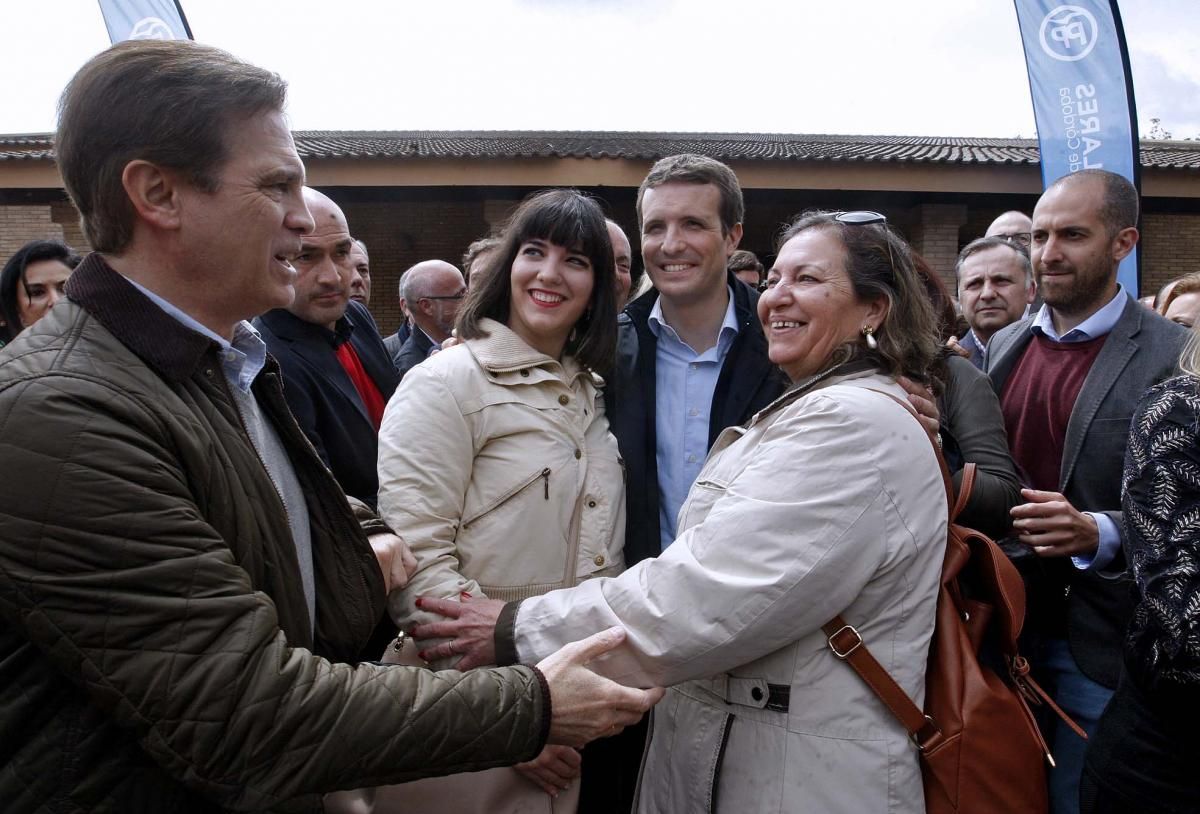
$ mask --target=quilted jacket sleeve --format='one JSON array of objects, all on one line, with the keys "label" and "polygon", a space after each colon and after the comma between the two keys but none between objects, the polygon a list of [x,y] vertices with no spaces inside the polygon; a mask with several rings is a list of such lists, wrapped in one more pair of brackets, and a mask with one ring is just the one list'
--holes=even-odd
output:
[{"label": "quilted jacket sleeve", "polygon": [[228,547],[199,513],[160,410],[100,378],[65,374],[10,380],[0,391],[0,454],[7,474],[0,495],[0,620],[27,640],[96,707],[136,737],[146,752],[171,775],[228,810],[259,810],[306,794],[408,780],[426,775],[484,768],[528,759],[540,751],[548,727],[549,702],[537,672],[527,668],[435,673],[407,668],[335,664],[287,644],[268,596],[255,590]]}]

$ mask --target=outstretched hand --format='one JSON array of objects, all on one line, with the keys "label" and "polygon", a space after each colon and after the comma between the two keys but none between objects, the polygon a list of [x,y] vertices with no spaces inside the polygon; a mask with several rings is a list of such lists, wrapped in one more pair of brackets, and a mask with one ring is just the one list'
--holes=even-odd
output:
[{"label": "outstretched hand", "polygon": [[587,665],[597,657],[618,647],[625,639],[625,629],[614,627],[565,646],[538,664],[550,688],[552,715],[549,742],[578,748],[597,738],[615,735],[625,727],[638,722],[647,711],[663,697],[663,688],[643,690],[625,687],[595,673]]},{"label": "outstretched hand", "polygon": [[420,658],[432,662],[457,656],[461,657],[453,665],[453,669],[466,670],[476,667],[495,664],[494,632],[497,620],[505,605],[503,601],[476,597],[463,593],[458,601],[421,596],[416,601],[416,608],[443,616],[446,620],[418,625],[412,631],[413,638],[419,641],[432,639],[442,640],[419,651]]}]

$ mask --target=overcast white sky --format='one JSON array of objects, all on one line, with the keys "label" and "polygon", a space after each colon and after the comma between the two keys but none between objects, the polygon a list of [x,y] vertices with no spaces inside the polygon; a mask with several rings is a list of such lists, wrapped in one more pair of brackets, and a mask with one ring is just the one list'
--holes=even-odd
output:
[{"label": "overcast white sky", "polygon": [[[290,81],[290,114],[294,129],[483,129],[696,131],[1034,137],[1035,131],[1015,10],[1010,0],[734,0],[335,0],[181,0],[196,38],[277,72]],[[0,0],[0,134],[53,131],[56,97],[78,66],[109,44],[97,0]],[[1154,115],[1177,138],[1200,136],[1200,2],[1196,0],[1126,0],[1122,4],[1142,134]]]}]

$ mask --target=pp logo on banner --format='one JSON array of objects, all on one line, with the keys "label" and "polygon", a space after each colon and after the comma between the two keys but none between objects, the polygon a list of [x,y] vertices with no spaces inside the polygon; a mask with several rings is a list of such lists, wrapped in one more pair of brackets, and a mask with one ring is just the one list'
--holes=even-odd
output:
[{"label": "pp logo on banner", "polygon": [[128,37],[131,40],[172,40],[176,39],[173,31],[169,25],[161,19],[156,17],[147,17],[138,21],[133,27]]},{"label": "pp logo on banner", "polygon": [[1040,43],[1044,52],[1052,58],[1061,61],[1072,62],[1080,60],[1088,56],[1096,45],[1099,30],[1095,17],[1086,9],[1072,5],[1063,5],[1054,9],[1043,19],[1040,30]]}]

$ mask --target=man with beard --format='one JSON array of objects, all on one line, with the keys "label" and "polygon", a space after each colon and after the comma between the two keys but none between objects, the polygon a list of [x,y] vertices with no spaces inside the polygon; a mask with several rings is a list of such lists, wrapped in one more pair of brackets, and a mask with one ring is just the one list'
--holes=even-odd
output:
[{"label": "man with beard", "polygon": [[302,237],[302,247],[294,262],[297,274],[293,304],[266,313],[253,322],[282,369],[286,401],[300,426],[345,492],[374,508],[378,486],[376,470],[377,436],[383,411],[398,382],[396,371],[366,307],[350,300],[352,278],[355,272],[350,260],[354,246],[343,211],[326,196],[306,186],[303,196],[317,227]]},{"label": "man with beard", "polygon": [[[1057,703],[1087,731],[1092,731],[1119,678],[1123,635],[1132,613],[1130,585],[1122,552],[1121,479],[1131,416],[1146,388],[1173,375],[1188,332],[1140,306],[1117,282],[1117,267],[1137,243],[1138,196],[1134,186],[1123,177],[1104,170],[1085,170],[1055,181],[1040,198],[1033,215],[1032,262],[1044,305],[1036,314],[998,331],[990,343],[986,368],[1001,399],[1011,452],[1032,487],[1021,492],[1027,502],[1012,509],[1014,533],[1041,561],[1029,599],[1026,628],[1034,637],[1034,663]],[[1078,787],[1085,742],[1058,723],[1050,738],[1058,766],[1050,777],[1053,812],[1078,811]]]}]

